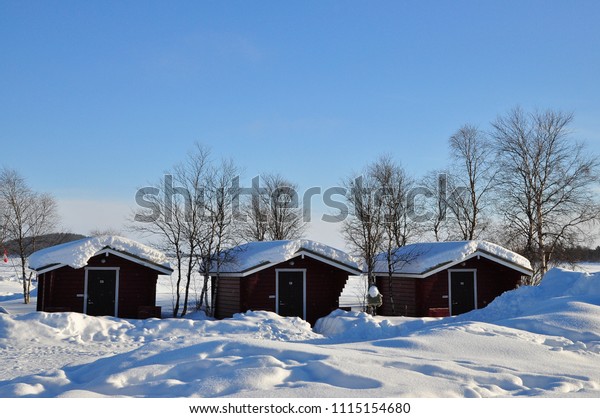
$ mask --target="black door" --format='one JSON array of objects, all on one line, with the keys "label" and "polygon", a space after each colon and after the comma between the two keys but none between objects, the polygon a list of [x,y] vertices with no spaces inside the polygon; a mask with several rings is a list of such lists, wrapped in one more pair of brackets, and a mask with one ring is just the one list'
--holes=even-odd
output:
[{"label": "black door", "polygon": [[295,316],[303,318],[304,291],[304,287],[303,283],[304,279],[304,275],[303,271],[280,271],[278,274],[278,313],[282,316]]},{"label": "black door", "polygon": [[97,316],[111,316],[115,315],[116,276],[116,270],[90,270],[87,271],[88,277],[87,314]]},{"label": "black door", "polygon": [[450,271],[451,295],[451,315],[458,315],[475,309],[475,271]]}]

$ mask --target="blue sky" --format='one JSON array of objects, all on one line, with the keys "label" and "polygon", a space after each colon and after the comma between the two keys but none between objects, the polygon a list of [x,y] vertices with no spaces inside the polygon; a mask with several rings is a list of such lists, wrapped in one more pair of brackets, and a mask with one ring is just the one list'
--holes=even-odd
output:
[{"label": "blue sky", "polygon": [[[593,1],[376,1],[272,1],[93,1],[0,1],[0,165],[18,169],[36,190],[52,192],[59,200],[65,228],[85,233],[94,228],[121,224],[134,202],[135,189],[157,179],[198,142],[210,145],[216,157],[232,157],[249,178],[264,171],[279,172],[299,184],[301,189],[316,186],[326,188],[383,154],[390,154],[416,175],[446,166],[448,137],[465,122],[485,128],[498,115],[517,105],[529,110],[551,108],[575,113],[574,136],[587,142],[594,152],[600,152],[600,3]],[[311,236],[338,245],[335,230],[314,228]]]}]

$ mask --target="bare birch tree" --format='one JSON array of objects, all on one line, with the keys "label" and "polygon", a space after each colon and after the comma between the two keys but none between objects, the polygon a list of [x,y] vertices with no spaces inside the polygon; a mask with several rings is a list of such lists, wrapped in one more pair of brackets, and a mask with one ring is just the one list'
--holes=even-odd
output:
[{"label": "bare birch tree", "polygon": [[231,191],[232,183],[238,171],[231,161],[224,161],[219,164],[212,163],[209,149],[197,144],[184,161],[173,168],[172,173],[164,176],[164,182],[156,187],[142,188],[135,199],[146,210],[136,213],[131,228],[136,231],[156,236],[162,241],[162,248],[175,257],[177,277],[174,292],[174,316],[184,316],[188,311],[190,304],[190,290],[196,274],[201,275],[202,281],[199,299],[196,306],[212,313],[218,287],[214,277],[211,284],[211,268],[216,261],[220,260],[233,241],[233,213],[231,205],[232,196]]},{"label": "bare birch tree", "polygon": [[143,208],[135,213],[131,227],[134,231],[157,237],[163,250],[174,257],[176,276],[174,294],[173,317],[186,315],[188,308],[190,289],[193,275],[198,266],[197,252],[204,211],[204,179],[208,170],[210,153],[207,148],[197,145],[195,150],[189,154],[185,161],[175,166],[172,170],[172,174],[165,174],[162,180],[152,187],[146,187],[139,190],[136,196],[137,203]]},{"label": "bare birch tree", "polygon": [[569,128],[573,115],[551,110],[526,113],[521,108],[515,108],[503,116],[499,116],[492,124],[492,135],[495,141],[500,183],[499,209],[503,216],[511,246],[516,247],[529,257],[534,267],[534,284],[547,270],[555,252],[559,246],[569,246],[582,241],[588,236],[590,225],[597,220],[599,212],[598,198],[594,192],[599,180],[598,172],[599,158],[588,151],[582,143],[572,140]]},{"label": "bare birch tree", "polygon": [[[267,207],[270,203],[269,198],[264,196],[265,190],[260,185],[260,177],[256,176],[252,181],[251,193],[250,196],[245,196],[245,201],[241,202],[241,219],[238,220],[238,232],[242,240],[247,241],[267,241],[268,219]],[[241,199],[241,195],[237,200]]]},{"label": "bare birch tree", "polygon": [[342,226],[342,235],[356,256],[362,258],[367,278],[367,287],[375,282],[374,271],[378,254],[382,251],[382,246],[385,235],[385,231],[383,223],[383,213],[381,209],[381,201],[377,196],[378,184],[375,178],[367,171],[361,175],[356,175],[349,177],[343,181],[343,187],[347,190],[346,197],[350,215],[344,222]]},{"label": "bare birch tree", "polygon": [[253,180],[251,196],[247,196],[247,200],[243,204],[242,214],[245,218],[240,225],[240,236],[247,241],[284,240],[301,238],[305,233],[306,225],[303,221],[301,204],[297,191],[297,185],[293,183],[279,174],[266,173]]},{"label": "bare birch tree", "polygon": [[381,212],[381,219],[383,230],[383,235],[381,245],[382,254],[387,268],[389,288],[384,291],[384,298],[394,315],[396,311],[393,295],[393,282],[392,277],[395,272],[410,260],[406,257],[411,256],[399,250],[407,244],[410,238],[414,237],[418,232],[418,225],[412,220],[408,202],[410,191],[414,186],[414,182],[402,167],[387,156],[382,156],[368,168],[369,176],[373,178],[376,187],[375,202]]},{"label": "bare birch tree", "polygon": [[450,189],[448,169],[440,172],[434,171],[427,173],[419,182],[425,190],[427,195],[418,211],[426,213],[427,215],[421,224],[421,234],[437,242],[449,240],[453,235],[448,218],[448,203],[455,190]]},{"label": "bare birch tree", "polygon": [[203,277],[203,285],[200,300],[200,304],[210,316],[214,316],[219,287],[220,269],[223,263],[231,261],[232,254],[229,250],[237,244],[234,214],[232,208],[232,202],[237,196],[231,192],[231,185],[239,173],[237,168],[231,160],[223,160],[219,166],[214,166],[205,180],[205,186],[204,206],[205,214],[204,231],[199,237],[200,272]]},{"label": "bare birch tree", "polygon": [[27,305],[30,301],[31,284],[32,274],[27,274],[27,257],[33,252],[37,250],[37,240],[40,235],[51,233],[56,225],[58,219],[56,203],[53,197],[49,194],[35,192],[27,185],[25,179],[14,170],[4,169],[0,173],[0,199],[3,207],[2,214],[4,219],[0,222],[4,228],[6,238],[15,240],[18,248],[18,253],[21,264],[21,272],[23,283],[24,301]]},{"label": "bare birch tree", "polygon": [[384,293],[385,302],[395,312],[391,277],[400,267],[411,260],[412,256],[398,250],[419,233],[419,227],[411,217],[411,209],[409,203],[409,197],[414,185],[413,180],[400,165],[387,156],[382,156],[373,163],[367,166],[362,174],[347,178],[344,182],[344,186],[347,191],[346,197],[350,215],[342,225],[342,234],[356,255],[363,259],[366,276],[366,289],[376,283],[375,268],[378,263],[386,263],[389,287]]},{"label": "bare birch tree", "polygon": [[447,180],[453,191],[449,196],[446,207],[450,210],[453,215],[454,225],[459,234],[459,239],[468,240],[476,239],[489,227],[490,217],[486,212],[489,208],[495,182],[497,170],[493,160],[493,148],[485,133],[474,126],[468,124],[461,127],[449,140],[451,157],[455,164],[453,175]]}]

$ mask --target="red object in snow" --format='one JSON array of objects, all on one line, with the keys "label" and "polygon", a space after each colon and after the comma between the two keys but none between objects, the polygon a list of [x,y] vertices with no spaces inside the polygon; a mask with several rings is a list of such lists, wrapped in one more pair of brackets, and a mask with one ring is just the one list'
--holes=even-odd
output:
[{"label": "red object in snow", "polygon": [[4,249],[4,257],[3,259],[4,263],[8,263],[8,257],[6,249]]}]

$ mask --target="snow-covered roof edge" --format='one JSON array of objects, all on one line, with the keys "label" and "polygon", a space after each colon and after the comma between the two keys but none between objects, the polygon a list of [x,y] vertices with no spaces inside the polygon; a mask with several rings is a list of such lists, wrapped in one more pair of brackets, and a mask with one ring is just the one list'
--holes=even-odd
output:
[{"label": "snow-covered roof edge", "polygon": [[229,250],[228,255],[231,259],[223,263],[219,269],[220,274],[227,275],[237,275],[246,276],[299,256],[304,255],[338,267],[354,274],[360,274],[360,269],[357,261],[351,256],[343,251],[318,242],[304,239],[296,240],[268,241],[252,242],[240,245]]},{"label": "snow-covered roof edge", "polygon": [[96,237],[90,237],[53,246],[35,252],[28,257],[28,264],[29,268],[39,273],[48,271],[65,266],[69,266],[73,268],[78,269],[86,266],[89,259],[104,251],[109,251],[137,263],[141,264],[165,274],[170,274],[172,269],[165,254],[153,248],[130,239],[118,236],[100,236]]}]

